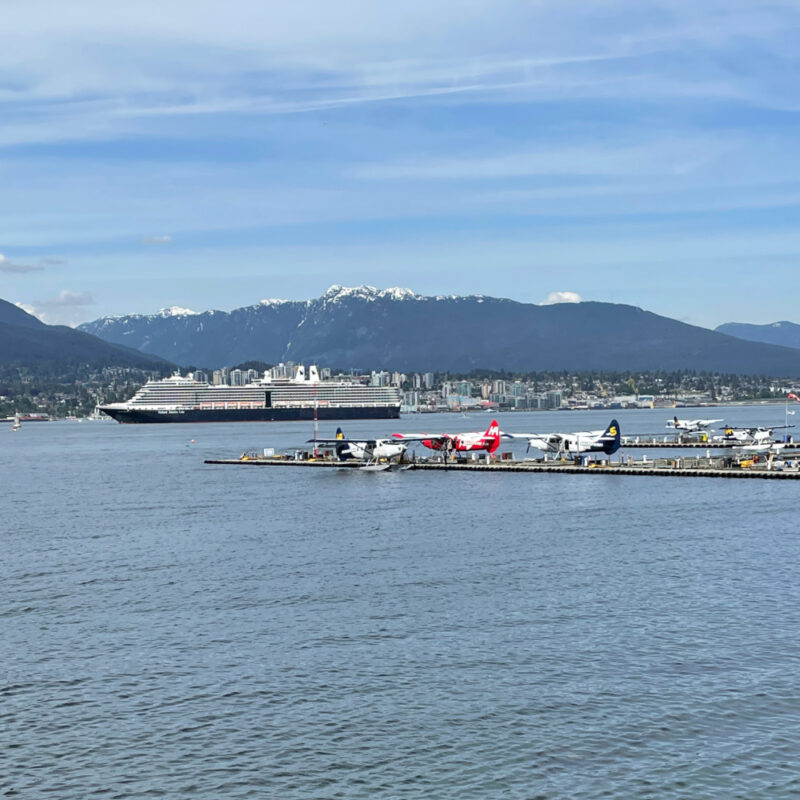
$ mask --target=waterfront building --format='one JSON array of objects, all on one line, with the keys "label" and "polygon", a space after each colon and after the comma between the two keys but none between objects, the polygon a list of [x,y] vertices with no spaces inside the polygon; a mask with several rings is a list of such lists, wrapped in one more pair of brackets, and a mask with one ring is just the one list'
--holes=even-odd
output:
[{"label": "waterfront building", "polygon": [[561,390],[551,390],[546,393],[547,404],[549,409],[558,409],[562,407],[563,401],[563,396]]}]

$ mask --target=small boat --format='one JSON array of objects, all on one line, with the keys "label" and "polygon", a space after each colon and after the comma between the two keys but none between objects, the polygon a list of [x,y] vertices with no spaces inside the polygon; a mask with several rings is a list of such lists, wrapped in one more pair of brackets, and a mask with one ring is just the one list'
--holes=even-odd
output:
[{"label": "small boat", "polygon": [[12,427],[12,431],[16,431],[20,429],[21,427],[21,422],[18,414],[16,415],[15,415]]}]

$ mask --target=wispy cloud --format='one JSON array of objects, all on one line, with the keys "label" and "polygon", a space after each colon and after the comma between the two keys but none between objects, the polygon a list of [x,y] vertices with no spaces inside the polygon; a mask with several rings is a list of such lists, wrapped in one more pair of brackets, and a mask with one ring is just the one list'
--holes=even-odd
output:
[{"label": "wispy cloud", "polygon": [[[143,1],[130,8],[86,1],[53,7],[46,21],[38,3],[16,4],[6,10],[7,25],[15,31],[15,48],[0,54],[0,68],[10,76],[0,93],[11,112],[4,126],[5,141],[67,136],[90,139],[137,128],[135,120],[149,115],[291,113],[407,99],[469,96],[472,102],[505,100],[524,102],[585,98],[638,98],[649,103],[661,97],[737,97],[759,105],[792,106],[800,104],[800,86],[787,78],[798,61],[793,35],[800,13],[791,2],[775,2],[755,8],[656,1],[644,8],[638,0],[551,2],[474,2],[466,10],[462,1],[444,0],[435,4],[412,0],[397,8],[372,2],[268,4],[254,0],[156,3]],[[735,67],[743,54],[751,56],[746,70]],[[140,57],[145,42],[149,58]]]},{"label": "wispy cloud", "polygon": [[27,313],[40,319],[41,318],[36,308],[32,305],[20,302],[16,302],[15,305]]},{"label": "wispy cloud", "polygon": [[584,175],[588,176],[651,177],[659,175],[680,176],[688,175],[723,159],[739,144],[738,139],[721,143],[709,136],[696,135],[654,139],[646,141],[584,142],[577,144],[559,144],[549,141],[541,143],[536,149],[492,155],[478,155],[467,158],[442,158],[405,162],[374,163],[357,166],[354,170],[355,177],[368,180],[489,180],[524,177]]},{"label": "wispy cloud", "polygon": [[93,295],[90,291],[78,292],[74,292],[67,290],[62,290],[58,295],[43,301],[37,301],[36,306],[40,308],[50,309],[68,307],[81,307],[94,304],[95,300]]},{"label": "wispy cloud", "polygon": [[[337,264],[339,282],[348,280],[349,248],[379,247],[382,257],[360,260],[358,282],[379,283],[380,261],[404,243],[416,243],[415,258],[442,276],[435,293],[476,291],[488,265],[527,270],[534,258],[551,270],[544,285],[575,285],[596,298],[590,270],[620,268],[617,284],[658,303],[663,296],[639,266],[675,243],[694,242],[669,268],[695,275],[698,252],[715,252],[739,234],[768,248],[800,223],[800,147],[795,110],[800,108],[800,8],[794,0],[733,4],[719,0],[570,0],[412,0],[397,5],[365,0],[265,2],[258,0],[156,0],[111,4],[104,0],[74,0],[67,4],[33,0],[4,7],[4,24],[14,32],[14,46],[0,49],[0,171],[0,239],[14,255],[0,272],[27,272],[56,263],[33,256],[48,251],[70,259],[70,280],[95,289],[120,312],[133,303],[132,284],[148,306],[154,287],[176,289],[196,277],[198,247],[208,270],[191,303],[210,308],[223,282],[219,265],[238,259],[258,298],[265,275],[290,274],[296,295],[322,271],[320,265]],[[727,275],[732,254],[716,259],[713,278],[719,306],[746,295]],[[309,243],[321,245],[313,260],[291,252],[269,260],[271,248]],[[532,240],[499,257],[498,244],[517,238],[530,229]],[[543,254],[534,241],[549,230],[555,239]],[[87,307],[63,302],[49,310],[64,314]],[[787,261],[800,275],[800,259],[793,244]],[[453,269],[450,253],[469,266]],[[525,292],[513,278],[505,286]]]},{"label": "wispy cloud", "polygon": [[15,261],[11,261],[2,254],[0,254],[0,272],[15,274],[21,274],[39,271],[44,269],[42,265],[21,263]]},{"label": "wispy cloud", "polygon": [[75,325],[84,320],[84,310],[96,302],[93,293],[89,291],[77,292],[66,290],[61,290],[58,295],[42,300],[37,300],[30,304],[17,303],[18,306],[47,324],[56,324]]}]

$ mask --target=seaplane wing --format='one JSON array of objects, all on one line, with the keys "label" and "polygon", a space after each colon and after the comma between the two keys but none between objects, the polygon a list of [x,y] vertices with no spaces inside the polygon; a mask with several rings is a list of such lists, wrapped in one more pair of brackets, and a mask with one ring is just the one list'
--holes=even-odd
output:
[{"label": "seaplane wing", "polygon": [[722,429],[724,431],[723,440],[735,443],[761,445],[772,443],[772,438],[775,431],[795,427],[792,425],[784,425],[767,427],[765,426],[741,427],[727,426]]},{"label": "seaplane wing", "polygon": [[[541,433],[506,433],[504,432],[501,437],[514,440],[527,440],[530,447],[542,450],[558,450],[560,444],[567,438],[576,434],[571,434],[555,432]],[[603,432],[599,431],[598,436]]]},{"label": "seaplane wing", "polygon": [[397,433],[393,433],[392,438],[396,440],[407,442],[421,442],[427,440],[442,440],[454,438],[454,434],[438,433],[409,433],[405,434]]},{"label": "seaplane wing", "polygon": [[770,433],[774,431],[796,427],[793,425],[778,425],[776,426],[750,426],[752,427],[725,426],[721,429],[727,433],[742,432],[752,435],[759,433]]},{"label": "seaplane wing", "polygon": [[347,439],[343,438],[319,438],[307,440],[307,443],[312,443],[324,446],[346,446],[353,445],[371,447],[375,447],[378,443],[388,441],[380,439],[360,439],[362,440]]}]

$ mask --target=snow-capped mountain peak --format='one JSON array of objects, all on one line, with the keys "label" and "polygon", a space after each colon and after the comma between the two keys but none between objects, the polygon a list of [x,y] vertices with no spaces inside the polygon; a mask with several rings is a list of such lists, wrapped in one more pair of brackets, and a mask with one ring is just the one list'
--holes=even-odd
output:
[{"label": "snow-capped mountain peak", "polygon": [[404,300],[411,299],[418,299],[422,297],[408,288],[392,287],[381,290],[369,285],[362,285],[355,287],[345,287],[334,283],[324,294],[321,299],[324,302],[336,302],[347,299],[353,298],[371,301],[378,299]]},{"label": "snow-capped mountain peak", "polygon": [[164,308],[158,311],[156,315],[164,318],[171,317],[194,316],[200,313],[191,309],[179,307],[180,306],[171,306],[173,307]]}]

